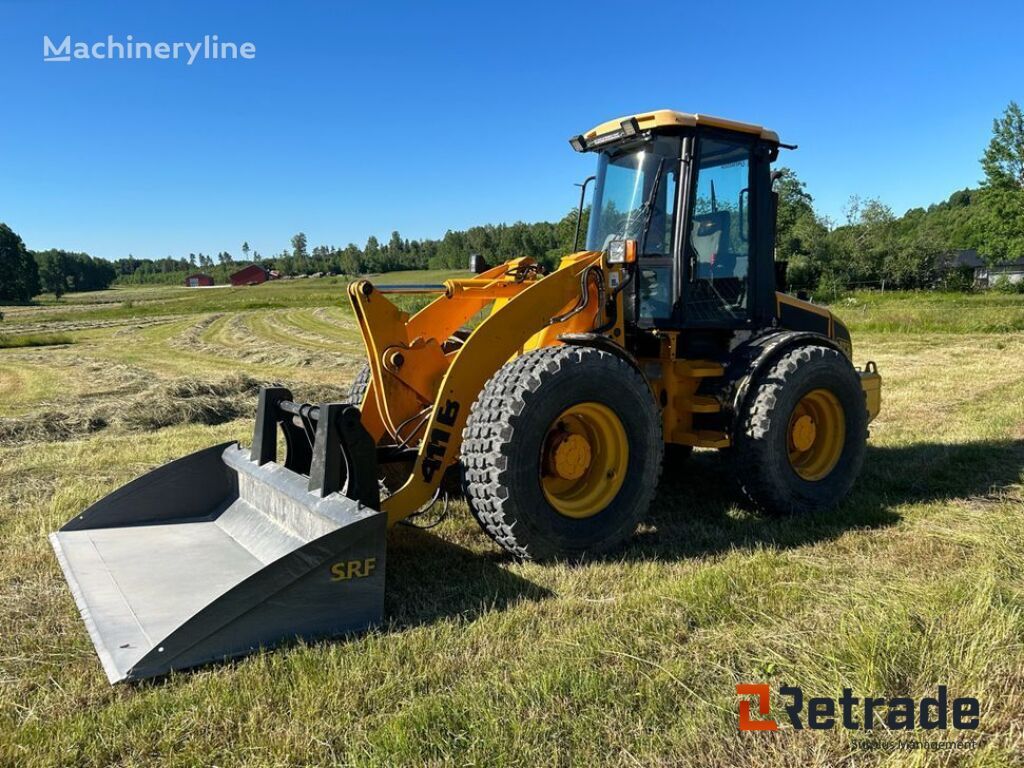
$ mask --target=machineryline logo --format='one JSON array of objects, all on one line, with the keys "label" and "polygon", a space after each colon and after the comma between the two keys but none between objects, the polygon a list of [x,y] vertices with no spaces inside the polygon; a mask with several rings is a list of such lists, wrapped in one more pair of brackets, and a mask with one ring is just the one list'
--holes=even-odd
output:
[{"label": "machineryline logo", "polygon": [[[878,697],[855,697],[851,688],[844,688],[840,698],[818,697],[805,698],[801,687],[781,685],[778,693],[784,698],[783,707],[786,719],[793,729],[831,730],[838,724],[849,730],[872,730],[877,721],[890,731],[922,729],[926,730],[947,729],[951,723],[955,730],[974,730],[979,726],[980,706],[978,699],[971,697],[960,697],[949,701],[946,685],[939,685],[935,696],[926,696],[917,701],[909,697],[896,697],[889,699]],[[739,699],[739,731],[774,731],[779,729],[779,722],[768,717],[771,711],[769,697],[771,688],[766,684],[736,684],[736,692]],[[751,700],[743,697],[756,697],[758,718],[751,713]]]},{"label": "machineryline logo", "polygon": [[199,41],[166,41],[152,42],[135,40],[133,35],[129,34],[123,40],[115,39],[114,35],[108,35],[106,39],[91,42],[75,41],[68,34],[56,45],[47,35],[43,36],[43,61],[48,62],[68,62],[80,60],[155,60],[184,61],[187,66],[191,66],[198,60],[253,60],[256,55],[256,44],[250,41],[239,43],[220,40],[218,34],[206,35]]}]

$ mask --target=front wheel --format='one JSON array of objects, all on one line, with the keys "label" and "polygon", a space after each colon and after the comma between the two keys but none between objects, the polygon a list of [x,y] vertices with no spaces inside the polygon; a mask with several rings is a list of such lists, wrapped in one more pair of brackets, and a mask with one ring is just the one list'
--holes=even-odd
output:
[{"label": "front wheel", "polygon": [[646,381],[630,364],[612,354],[592,348],[563,346],[534,350],[503,366],[489,381],[471,410],[463,436],[464,491],[474,514],[484,531],[511,554],[523,559],[575,558],[612,549],[631,535],[648,508],[659,478],[663,446],[660,416]]},{"label": "front wheel", "polygon": [[848,359],[832,348],[810,345],[789,351],[755,381],[734,437],[734,471],[742,491],[755,507],[770,514],[807,513],[834,507],[848,494],[860,471],[866,450],[867,428],[867,408],[859,379]]}]

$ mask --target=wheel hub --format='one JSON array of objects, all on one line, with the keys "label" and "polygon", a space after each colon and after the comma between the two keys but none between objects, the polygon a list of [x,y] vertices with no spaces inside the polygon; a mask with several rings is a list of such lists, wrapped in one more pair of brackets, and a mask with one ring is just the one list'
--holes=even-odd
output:
[{"label": "wheel hub", "polygon": [[592,452],[590,444],[586,438],[578,434],[566,434],[562,439],[558,440],[553,452],[552,468],[557,476],[569,480],[576,480],[583,476],[591,464]]},{"label": "wheel hub", "polygon": [[845,412],[837,397],[831,391],[822,388],[810,391],[797,403],[790,417],[788,428],[788,456],[791,467],[803,480],[816,481],[823,479],[835,468],[842,454],[846,436]]},{"label": "wheel hub", "polygon": [[572,406],[561,413],[549,429],[544,441],[540,463],[541,485],[545,498],[559,514],[576,519],[591,517],[602,511],[615,499],[625,479],[629,456],[629,446],[624,427],[614,411],[600,403],[586,402]]},{"label": "wheel hub", "polygon": [[812,417],[808,415],[802,415],[794,422],[792,433],[792,439],[794,448],[799,451],[805,451],[809,450],[815,441],[816,433],[816,426]]}]

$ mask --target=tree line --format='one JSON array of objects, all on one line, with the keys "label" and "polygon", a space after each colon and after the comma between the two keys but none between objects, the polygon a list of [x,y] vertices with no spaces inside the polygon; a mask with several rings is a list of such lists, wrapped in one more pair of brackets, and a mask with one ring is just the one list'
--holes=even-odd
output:
[{"label": "tree line", "polygon": [[956,191],[947,200],[922,208],[915,208],[898,217],[880,199],[851,198],[845,209],[845,221],[838,225],[815,211],[811,195],[793,172],[783,168],[775,187],[779,193],[777,258],[788,261],[792,287],[838,291],[849,287],[886,285],[896,288],[926,288],[969,289],[973,282],[972,269],[953,267],[950,256],[954,251],[974,249],[988,264],[1024,257],[1024,114],[1016,102],[1011,102],[1001,117],[994,120],[992,137],[980,160],[984,177],[979,186]]},{"label": "tree line", "polygon": [[53,293],[58,298],[68,292],[92,291],[108,288],[118,275],[111,262],[82,253],[55,249],[40,251],[31,251],[25,247],[23,240],[7,224],[0,223],[0,300],[27,302],[40,293]]},{"label": "tree line", "polygon": [[[950,252],[971,248],[990,263],[1024,256],[1024,112],[1012,101],[1001,116],[994,121],[992,137],[980,160],[984,178],[979,186],[954,192],[947,200],[897,216],[879,199],[850,198],[841,224],[816,211],[813,198],[794,171],[782,167],[774,187],[779,194],[776,258],[788,261],[792,288],[837,292],[851,287],[888,285],[894,288],[970,289],[974,277],[968,269],[949,269]],[[79,253],[57,250],[31,252],[9,227],[0,224],[0,299],[26,301],[37,294],[100,289],[118,283],[181,283],[188,274],[202,271],[221,283],[245,264],[256,263],[285,275],[325,273],[353,275],[411,269],[462,269],[474,252],[493,264],[526,255],[550,266],[573,249],[577,211],[571,210],[558,221],[477,226],[448,232],[440,239],[407,239],[395,230],[385,242],[371,235],[364,245],[320,245],[310,248],[304,232],[291,238],[291,248],[266,258],[243,242],[239,260],[224,250],[215,256],[195,252],[181,258],[141,259],[130,256],[112,262]]]},{"label": "tree line", "polygon": [[527,255],[550,266],[572,249],[577,211],[571,211],[558,222],[517,223],[477,226],[462,230],[449,230],[441,239],[408,239],[395,230],[384,243],[372,234],[363,246],[351,243],[344,246],[320,245],[309,248],[306,234],[299,232],[291,240],[291,248],[269,257],[262,257],[243,243],[241,261],[236,261],[232,254],[225,252],[218,254],[216,262],[204,254],[190,254],[188,258],[145,260],[130,257],[113,262],[120,283],[170,283],[182,281],[186,275],[199,271],[222,283],[244,264],[255,263],[285,275],[306,275],[318,273],[351,275],[415,269],[464,269],[471,253],[479,254],[492,264]]}]

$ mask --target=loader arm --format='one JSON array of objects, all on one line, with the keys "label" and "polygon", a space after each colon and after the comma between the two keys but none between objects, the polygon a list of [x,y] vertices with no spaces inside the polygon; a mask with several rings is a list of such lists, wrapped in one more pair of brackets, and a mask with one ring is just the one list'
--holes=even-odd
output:
[{"label": "loader arm", "polygon": [[[470,408],[489,378],[535,337],[533,344],[553,344],[559,334],[592,329],[601,310],[596,300],[589,301],[586,310],[560,322],[550,321],[580,305],[583,272],[600,263],[601,253],[585,252],[565,258],[558,269],[548,276],[519,279],[512,276],[533,263],[528,260],[516,260],[476,278],[446,281],[443,295],[410,319],[367,281],[354,283],[348,291],[362,332],[373,379],[364,402],[363,424],[371,434],[384,428],[394,436],[411,437],[397,428],[411,417],[429,408],[429,416],[422,434],[412,471],[405,483],[381,504],[391,525],[409,516],[434,499],[446,470],[458,460],[463,430]],[[441,352],[440,341],[492,301],[495,306],[459,349],[446,355]],[[588,284],[587,290],[593,300],[593,286]]]}]

